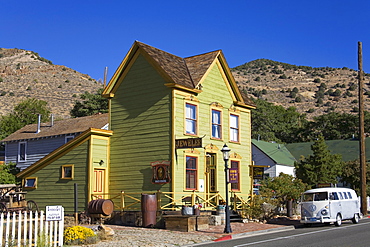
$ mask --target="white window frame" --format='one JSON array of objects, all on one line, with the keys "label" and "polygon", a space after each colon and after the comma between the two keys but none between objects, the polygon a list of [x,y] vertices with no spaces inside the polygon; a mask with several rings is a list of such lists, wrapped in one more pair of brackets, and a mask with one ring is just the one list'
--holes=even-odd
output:
[{"label": "white window frame", "polygon": [[[19,142],[18,145],[18,150],[17,161],[20,162],[26,162],[27,160],[27,142]],[[22,149],[24,152],[24,157],[25,158],[21,159],[21,146],[24,145],[24,148]]]},{"label": "white window frame", "polygon": [[76,137],[73,135],[68,135],[70,136],[65,136],[65,143],[69,142],[70,141]]},{"label": "white window frame", "polygon": [[[229,138],[231,142],[234,142],[239,143],[240,141],[240,116],[236,114],[230,113],[229,122],[229,133],[230,137]],[[237,126],[233,126],[232,116],[237,118],[237,123],[236,121]]]},{"label": "white window frame", "polygon": [[[213,139],[217,139],[221,140],[222,138],[222,111],[217,109],[211,109],[211,138]],[[214,112],[218,112],[219,114],[219,121],[218,123],[214,122],[214,117],[213,119],[214,113]],[[214,127],[219,128],[218,132],[219,136],[214,135]]]},{"label": "white window frame", "polygon": [[[186,102],[185,105],[185,133],[188,135],[197,135],[198,133],[198,106],[199,105]],[[188,106],[190,106],[194,107],[195,111],[195,118],[191,118],[194,117],[189,115],[191,114],[188,110]],[[190,110],[190,107],[189,108]]]}]

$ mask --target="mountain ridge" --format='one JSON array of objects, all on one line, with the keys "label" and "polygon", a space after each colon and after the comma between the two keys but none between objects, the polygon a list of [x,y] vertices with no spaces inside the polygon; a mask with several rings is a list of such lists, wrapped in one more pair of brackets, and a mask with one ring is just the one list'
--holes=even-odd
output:
[{"label": "mountain ridge", "polygon": [[15,48],[10,49],[0,48],[0,115],[5,115],[11,112],[15,105],[26,99],[31,97],[46,101],[49,108],[56,118],[66,119],[70,117],[70,112],[76,100],[80,100],[80,95],[86,92],[92,93],[96,93],[99,88],[103,87],[102,83],[98,82],[87,75],[76,71],[63,65],[54,65],[51,61],[41,57],[38,53],[31,51]]}]

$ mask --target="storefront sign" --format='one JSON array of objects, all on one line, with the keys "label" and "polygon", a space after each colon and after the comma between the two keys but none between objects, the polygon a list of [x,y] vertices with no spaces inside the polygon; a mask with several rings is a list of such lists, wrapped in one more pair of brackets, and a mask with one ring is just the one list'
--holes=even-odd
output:
[{"label": "storefront sign", "polygon": [[263,179],[264,171],[264,167],[259,167],[253,166],[253,179]]},{"label": "storefront sign", "polygon": [[170,161],[157,161],[151,163],[153,176],[152,179],[152,183],[157,184],[162,184],[169,183],[170,181],[169,171]]},{"label": "storefront sign", "polygon": [[46,221],[61,221],[63,218],[64,212],[64,208],[61,206],[46,206]]},{"label": "storefront sign", "polygon": [[238,183],[238,168],[229,168],[229,183]]},{"label": "storefront sign", "polygon": [[175,148],[177,149],[194,148],[201,148],[202,146],[202,139],[200,138],[190,138],[186,139],[176,139],[175,142]]}]

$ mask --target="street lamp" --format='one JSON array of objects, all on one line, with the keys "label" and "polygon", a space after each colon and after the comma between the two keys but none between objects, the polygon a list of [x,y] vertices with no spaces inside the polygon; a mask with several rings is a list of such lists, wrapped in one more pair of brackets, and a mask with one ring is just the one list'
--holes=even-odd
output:
[{"label": "street lamp", "polygon": [[223,158],[225,162],[225,169],[224,167],[225,175],[226,193],[226,198],[225,213],[226,219],[224,233],[230,233],[232,232],[230,224],[230,215],[229,206],[228,187],[229,182],[228,173],[228,167],[229,153],[231,149],[225,144],[224,143],[223,149],[222,147],[221,151],[223,154]]}]

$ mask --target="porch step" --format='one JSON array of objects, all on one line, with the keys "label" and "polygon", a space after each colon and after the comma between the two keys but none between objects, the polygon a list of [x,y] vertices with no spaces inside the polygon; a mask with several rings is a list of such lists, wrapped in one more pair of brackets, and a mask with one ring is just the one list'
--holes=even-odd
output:
[{"label": "porch step", "polygon": [[233,210],[230,210],[230,221],[233,222],[242,222],[243,220],[238,213]]}]

